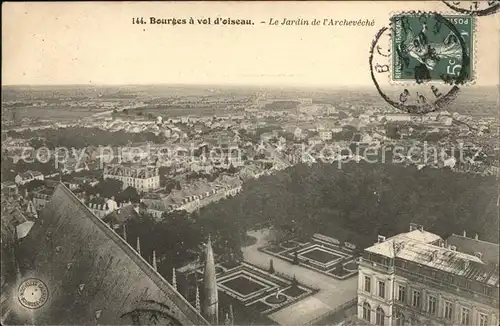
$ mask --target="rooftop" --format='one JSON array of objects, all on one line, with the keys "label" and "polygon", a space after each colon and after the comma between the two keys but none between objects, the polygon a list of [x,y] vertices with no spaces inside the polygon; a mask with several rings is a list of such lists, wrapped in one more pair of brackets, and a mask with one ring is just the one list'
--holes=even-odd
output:
[{"label": "rooftop", "polygon": [[453,234],[445,240],[449,246],[450,245],[455,246],[459,251],[471,254],[480,253],[482,257],[481,259],[486,262],[498,264],[499,260],[499,245],[497,244],[481,240],[478,238],[470,238],[463,235],[459,235]]},{"label": "rooftop", "polygon": [[[194,325],[208,325],[207,321],[158,273],[125,241],[100,219],[90,212],[67,187],[61,184],[56,189],[50,201],[41,213],[41,218],[37,221],[19,249],[20,264],[26,277],[35,277],[41,279],[50,290],[50,303],[37,310],[24,309],[17,301],[12,302],[15,313],[11,317],[29,321],[36,320],[38,324],[64,324],[71,325],[96,323],[103,324],[132,324],[134,320],[132,315],[139,310],[149,312],[147,306],[156,305],[155,310],[162,310],[161,318],[165,324]],[[7,320],[5,324],[13,324]]]},{"label": "rooftop", "polygon": [[366,249],[367,252],[376,254],[390,258],[398,257],[397,258],[427,266],[448,273],[469,278],[495,286],[499,286],[498,264],[486,264],[479,258],[474,255],[454,250],[450,248],[430,243],[442,238],[426,231],[416,230],[406,233],[402,233],[376,244]]},{"label": "rooftop", "polygon": [[122,207],[117,209],[104,217],[103,220],[106,224],[110,222],[118,224],[122,224],[132,219],[138,218],[140,216],[139,215],[132,204]]}]

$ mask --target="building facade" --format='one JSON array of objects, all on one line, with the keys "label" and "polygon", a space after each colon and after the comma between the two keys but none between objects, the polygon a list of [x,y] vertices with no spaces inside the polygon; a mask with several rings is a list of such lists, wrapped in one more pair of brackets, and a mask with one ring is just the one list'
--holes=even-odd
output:
[{"label": "building facade", "polygon": [[23,173],[18,174],[15,178],[15,182],[19,185],[23,185],[35,180],[39,180],[42,181],[44,180],[44,176],[41,172],[29,170]]},{"label": "building facade", "polygon": [[[366,249],[359,263],[358,290],[358,318],[374,325],[454,325],[489,326],[498,325],[499,273],[498,261],[485,261],[480,253],[472,254],[458,251],[456,246],[449,245],[437,235],[424,231],[422,227],[411,224],[410,231],[387,239],[380,235],[377,243]],[[498,245],[494,245],[498,252]]]},{"label": "building facade", "polygon": [[37,190],[33,192],[33,198],[32,200],[36,210],[41,211],[46,205],[49,202],[52,195],[54,191],[54,188],[44,187],[42,188]]},{"label": "building facade", "polygon": [[122,181],[124,189],[128,187],[133,187],[139,191],[145,192],[160,189],[160,182],[159,169],[155,167],[136,165],[110,165],[105,167],[103,175],[104,179],[110,178]]}]

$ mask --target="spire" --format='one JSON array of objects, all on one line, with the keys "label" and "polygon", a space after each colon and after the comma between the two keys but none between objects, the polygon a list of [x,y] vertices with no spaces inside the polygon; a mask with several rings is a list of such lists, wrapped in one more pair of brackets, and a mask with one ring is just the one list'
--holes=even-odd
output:
[{"label": "spire", "polygon": [[123,224],[123,238],[125,241],[126,243],[127,241],[127,235],[126,228],[126,224]]},{"label": "spire", "polygon": [[16,274],[16,281],[17,281],[21,280],[22,276],[20,269],[19,262],[17,258],[17,254],[18,250],[17,251],[18,243],[18,234],[17,227],[14,227],[14,241],[12,247],[12,257],[15,270]]},{"label": "spire", "polygon": [[197,284],[196,289],[196,293],[195,306],[197,311],[201,312],[200,298],[199,293],[199,289]]},{"label": "spire", "polygon": [[155,271],[157,271],[157,266],[156,257],[155,250],[153,250],[152,255],[152,266]]},{"label": "spire", "polygon": [[141,238],[137,237],[136,249],[140,256],[141,252],[140,243],[140,239]]},{"label": "spire", "polygon": [[230,322],[230,325],[234,325],[234,318],[233,307],[231,303],[229,307],[230,310],[229,315],[231,324]]},{"label": "spire", "polygon": [[218,298],[215,267],[214,257],[210,235],[209,235],[207,244],[206,249],[206,258],[204,274],[204,293],[203,312],[205,316],[212,325],[218,325]]},{"label": "spire", "polygon": [[172,280],[172,284],[175,289],[176,291],[177,289],[176,275],[176,271],[174,267],[173,269]]}]

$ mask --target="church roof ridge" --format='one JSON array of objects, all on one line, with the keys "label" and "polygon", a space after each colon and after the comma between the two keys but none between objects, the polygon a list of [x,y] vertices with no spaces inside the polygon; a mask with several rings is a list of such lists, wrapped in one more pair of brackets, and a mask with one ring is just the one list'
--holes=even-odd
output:
[{"label": "church roof ridge", "polygon": [[56,188],[53,197],[64,194],[66,198],[70,200],[82,210],[89,219],[116,245],[135,263],[146,276],[150,278],[153,283],[169,298],[176,297],[180,300],[182,304],[176,304],[178,309],[189,318],[196,319],[200,323],[209,325],[207,320],[170,284],[164,279],[162,275],[157,272],[153,268],[143,257],[139,255],[135,249],[122,238],[103,221],[92,213],[92,211],[87,207],[61,182]]}]

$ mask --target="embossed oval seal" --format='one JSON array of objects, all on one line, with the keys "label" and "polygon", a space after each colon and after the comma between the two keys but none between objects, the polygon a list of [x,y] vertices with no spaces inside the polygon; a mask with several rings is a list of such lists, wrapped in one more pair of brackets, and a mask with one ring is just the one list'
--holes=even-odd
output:
[{"label": "embossed oval seal", "polygon": [[43,306],[47,302],[49,293],[47,285],[42,281],[33,277],[22,282],[19,287],[18,292],[18,298],[20,303],[25,307],[31,309],[37,309]]}]

